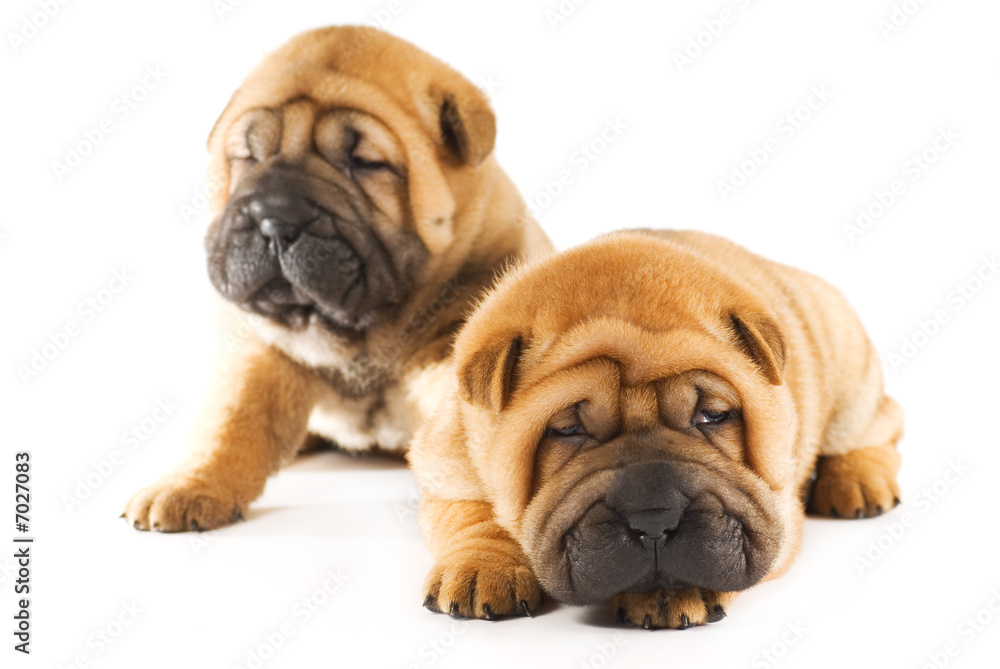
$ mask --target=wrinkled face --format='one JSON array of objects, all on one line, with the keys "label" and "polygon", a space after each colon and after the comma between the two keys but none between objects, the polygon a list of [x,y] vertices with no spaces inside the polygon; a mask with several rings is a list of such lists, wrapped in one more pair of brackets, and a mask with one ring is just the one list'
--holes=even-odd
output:
[{"label": "wrinkled face", "polygon": [[565,395],[562,407],[552,413],[536,450],[531,500],[523,516],[523,532],[534,570],[547,592],[570,604],[592,604],[623,592],[641,592],[694,586],[720,591],[735,591],[751,587],[765,576],[777,556],[782,536],[781,504],[777,496],[748,464],[743,413],[738,393],[723,377],[697,369],[638,386],[623,386],[611,362],[592,361],[577,371],[584,376],[564,384],[578,389]]},{"label": "wrinkled face", "polygon": [[225,143],[231,185],[227,203],[208,231],[206,242],[210,280],[227,300],[298,331],[313,324],[343,334],[358,334],[391,317],[398,306],[409,296],[414,278],[428,252],[413,229],[408,198],[407,169],[401,144],[391,131],[374,116],[353,110],[320,108],[309,100],[296,100],[278,108],[254,109],[241,116],[226,132]]}]

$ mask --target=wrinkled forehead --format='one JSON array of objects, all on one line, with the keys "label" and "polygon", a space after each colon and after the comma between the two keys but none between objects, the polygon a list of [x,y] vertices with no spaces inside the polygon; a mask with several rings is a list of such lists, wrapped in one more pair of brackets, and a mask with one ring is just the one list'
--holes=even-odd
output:
[{"label": "wrinkled forehead", "polygon": [[739,384],[756,382],[757,376],[752,362],[737,353],[732,344],[710,332],[685,327],[656,331],[614,319],[597,319],[577,324],[564,334],[543,340],[529,355],[518,383],[519,388],[527,390],[566,370],[576,368],[594,361],[607,362],[601,367],[616,388],[637,387],[694,370],[703,370]]},{"label": "wrinkled forehead", "polygon": [[296,68],[277,77],[268,77],[258,84],[245,85],[237,92],[219,120],[210,140],[210,144],[221,139],[221,135],[248,113],[258,109],[269,109],[281,111],[298,106],[308,106],[317,112],[333,110],[350,110],[377,118],[406,144],[420,144],[423,138],[435,132],[434,109],[424,109],[414,101],[401,100],[375,83],[333,70],[314,68]]}]

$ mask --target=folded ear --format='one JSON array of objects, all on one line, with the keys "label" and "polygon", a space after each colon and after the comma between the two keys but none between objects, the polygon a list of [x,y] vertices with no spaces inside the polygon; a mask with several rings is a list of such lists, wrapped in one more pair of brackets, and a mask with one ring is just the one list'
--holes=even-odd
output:
[{"label": "folded ear", "polygon": [[747,317],[741,318],[732,312],[729,316],[740,346],[749,357],[753,360],[769,382],[773,385],[781,385],[783,370],[787,358],[787,354],[782,334],[778,325],[769,316]]},{"label": "folded ear", "polygon": [[458,360],[458,375],[461,394],[464,400],[478,407],[498,412],[504,408],[509,401],[516,379],[516,370],[521,353],[522,338],[518,336],[511,339],[498,339]]},{"label": "folded ear", "polygon": [[493,150],[496,132],[496,124],[495,117],[484,95],[470,84],[461,94],[445,93],[439,96],[439,121],[441,141],[446,149],[460,163],[471,166],[478,166]]}]

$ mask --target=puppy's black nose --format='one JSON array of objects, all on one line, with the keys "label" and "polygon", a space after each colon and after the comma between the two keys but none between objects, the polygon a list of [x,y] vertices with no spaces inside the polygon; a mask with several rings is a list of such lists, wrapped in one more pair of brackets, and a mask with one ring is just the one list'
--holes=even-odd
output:
[{"label": "puppy's black nose", "polygon": [[607,497],[607,504],[618,513],[630,530],[646,549],[663,547],[668,539],[668,534],[681,526],[684,511],[691,502],[681,491],[683,477],[669,461],[654,461],[631,465],[620,470],[610,486]]},{"label": "puppy's black nose", "polygon": [[288,195],[284,193],[272,191],[255,195],[247,202],[247,212],[259,227],[261,234],[268,238],[288,243],[296,239],[307,224],[315,220],[320,213],[317,207],[300,197]]},{"label": "puppy's black nose", "polygon": [[657,508],[628,513],[625,518],[629,527],[647,548],[652,548],[654,544],[679,526],[684,507],[675,508]]}]

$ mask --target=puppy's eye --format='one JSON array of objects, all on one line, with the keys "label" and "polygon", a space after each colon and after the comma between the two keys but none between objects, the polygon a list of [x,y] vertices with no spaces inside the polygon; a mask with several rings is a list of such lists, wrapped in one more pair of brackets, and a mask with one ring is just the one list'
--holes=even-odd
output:
[{"label": "puppy's eye", "polygon": [[573,439],[577,441],[591,436],[582,423],[580,412],[583,402],[579,402],[564,409],[550,418],[550,425],[546,428],[545,437],[559,439]]},{"label": "puppy's eye", "polygon": [[734,417],[738,413],[734,410],[724,411],[718,411],[703,409],[696,411],[693,420],[694,426],[708,426],[717,425],[725,422]]},{"label": "puppy's eye", "polygon": [[586,430],[580,422],[576,424],[568,427],[557,428],[555,427],[551,427],[546,430],[546,436],[551,437],[562,438],[584,436],[589,436]]},{"label": "puppy's eye", "polygon": [[370,161],[358,156],[352,155],[350,159],[352,169],[359,170],[373,171],[382,170],[391,170],[392,168],[390,163],[383,161]]},{"label": "puppy's eye", "polygon": [[362,134],[354,128],[350,128],[345,136],[349,143],[346,152],[348,156],[350,169],[358,171],[369,171],[392,170],[392,166],[388,161],[374,160],[358,154],[366,154],[371,150],[363,139]]}]

